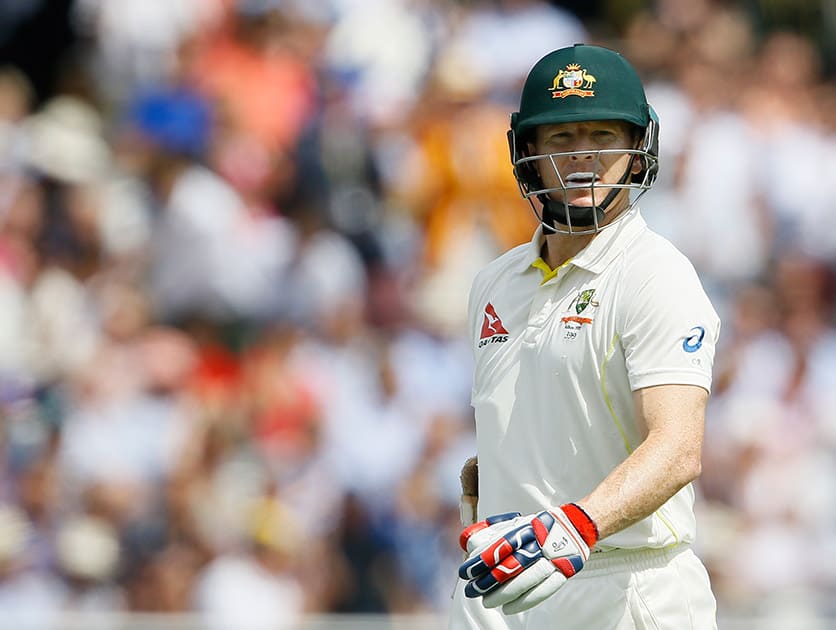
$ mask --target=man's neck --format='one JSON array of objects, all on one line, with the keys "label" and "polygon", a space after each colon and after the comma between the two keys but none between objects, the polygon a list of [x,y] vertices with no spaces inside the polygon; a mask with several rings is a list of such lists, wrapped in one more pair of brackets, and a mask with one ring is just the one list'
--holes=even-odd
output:
[{"label": "man's neck", "polygon": [[[582,251],[601,231],[588,234],[577,235],[558,233],[547,234],[541,250],[541,256],[551,269],[555,269]],[[605,219],[601,224],[601,228],[610,224],[628,210],[628,204],[621,203],[619,209],[608,212]]]},{"label": "man's neck", "polygon": [[588,245],[597,233],[582,235],[569,235],[558,233],[547,235],[543,244],[541,252],[541,256],[551,269],[556,269],[567,261],[575,256]]}]

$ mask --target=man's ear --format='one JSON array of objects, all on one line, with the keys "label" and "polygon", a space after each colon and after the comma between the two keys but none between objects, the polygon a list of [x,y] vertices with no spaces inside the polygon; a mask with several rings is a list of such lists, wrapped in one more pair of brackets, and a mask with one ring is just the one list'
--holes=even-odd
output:
[{"label": "man's ear", "polygon": [[[643,171],[644,167],[642,157],[638,155],[633,155],[632,158],[631,168],[630,170],[632,175],[638,175]],[[633,126],[632,129],[634,143],[633,148],[637,150],[641,147],[644,137],[644,130],[637,126]]]},{"label": "man's ear", "polygon": [[525,143],[525,151],[524,156],[532,156],[536,154],[535,146],[534,142],[529,138]]}]

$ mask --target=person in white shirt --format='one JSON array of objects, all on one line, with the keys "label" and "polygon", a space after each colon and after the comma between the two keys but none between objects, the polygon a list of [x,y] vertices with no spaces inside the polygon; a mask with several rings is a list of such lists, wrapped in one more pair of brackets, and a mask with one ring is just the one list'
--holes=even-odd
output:
[{"label": "person in white shirt", "polygon": [[535,64],[524,83],[519,112],[512,114],[509,137],[515,177],[541,223],[531,242],[512,249],[488,265],[475,278],[469,299],[469,328],[475,359],[472,403],[475,410],[478,456],[463,469],[462,546],[468,556],[461,566],[450,617],[450,629],[710,630],[716,627],[716,605],[705,568],[691,549],[696,533],[693,482],[700,473],[705,410],[720,322],[690,262],[669,242],[647,227],[635,202],[652,185],[658,170],[658,121],[635,70],[617,51],[581,44],[551,52]]}]

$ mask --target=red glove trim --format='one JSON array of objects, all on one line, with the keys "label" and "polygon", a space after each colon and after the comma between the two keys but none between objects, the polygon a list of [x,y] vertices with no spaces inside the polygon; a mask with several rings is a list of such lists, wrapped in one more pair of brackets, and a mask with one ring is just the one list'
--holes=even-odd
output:
[{"label": "red glove trim", "polygon": [[567,578],[574,576],[577,572],[574,566],[569,559],[564,557],[552,560],[552,564]]},{"label": "red glove trim", "polygon": [[459,543],[463,551],[467,552],[467,543],[471,536],[477,532],[487,528],[489,525],[484,519],[467,527],[460,532]]},{"label": "red glove trim", "polygon": [[578,505],[574,503],[567,503],[560,508],[569,519],[580,534],[584,541],[590,549],[596,544],[599,538],[599,534],[597,526],[588,514]]}]

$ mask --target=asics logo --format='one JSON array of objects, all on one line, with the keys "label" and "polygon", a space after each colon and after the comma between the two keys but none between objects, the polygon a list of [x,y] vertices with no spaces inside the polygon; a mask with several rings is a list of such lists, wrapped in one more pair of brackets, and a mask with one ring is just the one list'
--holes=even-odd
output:
[{"label": "asics logo", "polygon": [[705,335],[705,329],[701,326],[695,326],[690,330],[688,335],[683,342],[682,347],[685,352],[692,353],[700,349]]}]

